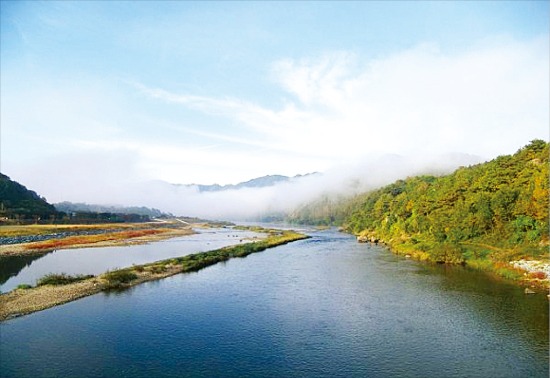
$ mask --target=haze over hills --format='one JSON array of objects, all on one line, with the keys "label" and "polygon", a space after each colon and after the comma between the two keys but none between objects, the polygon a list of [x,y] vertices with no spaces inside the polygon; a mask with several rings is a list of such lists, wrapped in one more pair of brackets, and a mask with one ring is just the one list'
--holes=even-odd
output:
[{"label": "haze over hills", "polygon": [[256,178],[243,182],[236,184],[221,185],[217,184],[210,185],[196,184],[185,185],[185,186],[192,187],[197,186],[200,192],[211,192],[227,190],[237,190],[245,188],[260,188],[272,186],[283,182],[287,182],[311,175],[319,174],[317,173],[311,173],[309,174],[301,175],[297,175],[293,177],[290,177],[282,175],[268,175]]},{"label": "haze over hills", "polygon": [[415,255],[419,258],[440,262],[466,263],[472,266],[478,266],[487,260],[493,261],[496,269],[501,261],[548,258],[549,234],[549,168],[550,144],[542,140],[535,140],[512,155],[504,155],[485,163],[458,169],[451,174],[439,177],[429,176],[418,176],[398,181],[377,190],[357,196],[351,201],[341,204],[340,213],[334,210],[333,214],[343,214],[340,223],[349,231],[372,240],[383,240],[395,250]]},{"label": "haze over hills", "polygon": [[[181,185],[158,181],[140,183],[124,187],[122,191],[113,191],[110,203],[118,203],[122,205],[113,205],[63,202],[56,204],[57,210],[66,212],[85,211],[98,213],[103,212],[140,214],[155,217],[168,213],[167,208],[176,215],[218,220],[282,220],[289,219],[300,222],[313,223],[336,224],[349,215],[348,206],[341,206],[349,199],[366,192],[372,191],[397,180],[420,175],[429,175],[440,176],[453,171],[460,166],[472,165],[459,163],[475,162],[475,157],[456,155],[452,158],[438,160],[406,159],[395,154],[365,165],[321,173],[315,173],[291,177],[280,175],[268,175],[232,185]],[[50,206],[45,200],[32,191],[26,196]],[[8,201],[11,195],[1,194],[3,208],[13,203]],[[8,181],[12,187],[25,188],[13,182],[6,176],[2,176],[4,187]]]},{"label": "haze over hills", "polygon": [[466,166],[480,162],[480,157],[463,154],[449,154],[433,156],[402,156],[393,154],[374,157],[355,164],[343,164],[330,170],[290,177],[279,175],[265,176],[232,185],[194,185],[172,184],[162,181],[153,181],[131,184],[124,188],[124,196],[117,197],[116,191],[111,191],[113,203],[140,204],[181,215],[223,220],[250,220],[271,219],[274,214],[278,216],[289,213],[302,204],[307,203],[321,196],[349,196],[382,186],[401,178],[419,174],[430,174],[439,175],[451,172],[461,166]]},{"label": "haze over hills", "polygon": [[[124,207],[97,205],[93,205],[81,203],[64,202],[53,205],[47,202],[45,198],[40,196],[36,192],[13,180],[0,172],[0,220],[5,221],[12,220],[26,222],[52,222],[61,220],[68,221],[67,214],[71,214],[71,218],[78,214],[77,218],[82,221],[99,220],[103,221],[107,220],[112,221],[140,221],[147,220],[151,217],[158,217],[166,215],[157,209],[151,209],[144,207]],[[89,216],[91,214],[101,214],[101,217]]]},{"label": "haze over hills", "polygon": [[[0,327],[0,376],[53,376],[186,375],[329,375],[333,376],[412,375],[423,377],[468,376],[548,378],[549,314],[546,293],[524,296],[522,289],[469,270],[491,266],[507,275],[517,261],[548,289],[550,282],[549,232],[550,0],[474,1],[0,1],[0,169],[21,199],[0,193],[0,271],[9,269],[13,277],[0,290],[16,290],[0,297],[0,312],[27,299],[32,308],[39,299],[56,299],[58,291],[76,299],[73,287],[32,287],[40,276],[95,275],[73,285],[89,292],[131,285],[121,296],[115,291],[29,319],[10,319]],[[195,227],[203,219],[215,225],[262,225],[269,229],[295,228],[312,238],[244,261],[232,260],[203,272],[133,288],[136,283],[206,266],[259,249],[264,241],[241,237],[240,231]],[[49,252],[103,239],[94,246],[122,245],[174,236],[172,240],[148,246]],[[19,258],[5,253],[39,253],[45,256],[17,273],[3,261]],[[121,230],[117,235],[85,235],[63,240],[75,223],[86,229]],[[43,244],[6,245],[17,241],[38,241],[49,229]],[[467,264],[469,268],[438,266],[434,263]],[[420,265],[405,258],[431,260],[434,264]],[[202,236],[180,237],[192,227]],[[67,324],[67,319],[80,327],[77,334]]]},{"label": "haze over hills", "polygon": [[[153,217],[169,216],[173,214],[164,212],[158,209],[141,206],[129,206],[81,203],[76,203],[68,201],[64,201],[53,204],[58,211],[69,212],[87,212],[100,213],[107,212],[125,214],[132,214],[145,215]],[[294,177],[290,177],[282,175],[269,175],[252,179],[247,181],[236,184],[223,185],[215,184],[211,185],[193,184],[188,184],[184,185],[178,184],[170,184],[176,187],[198,188],[198,192],[215,192],[233,190],[239,190],[245,188],[263,188],[273,186],[279,183],[291,181],[303,177],[308,176],[313,174],[307,174],[305,175],[298,175]]]},{"label": "haze over hills", "polygon": [[56,203],[64,210],[78,211],[85,210],[81,204],[93,211],[111,211],[114,207],[119,213],[121,207],[134,209],[142,207],[179,216],[186,216],[217,220],[250,220],[281,219],[298,208],[319,198],[333,199],[350,196],[388,184],[398,179],[419,174],[431,174],[438,175],[448,173],[459,167],[478,163],[480,159],[475,156],[460,154],[450,154],[439,156],[413,156],[385,155],[353,165],[345,164],[322,173],[312,173],[290,177],[281,175],[269,175],[230,185],[174,184],[159,180],[142,182],[127,182],[123,184],[112,183],[111,186],[83,185],[77,182],[64,182],[62,186],[55,189],[62,193],[65,187],[71,186],[71,193],[75,192],[74,187],[78,185],[78,196],[63,197]]},{"label": "haze over hills", "polygon": [[77,204],[93,205],[94,210],[107,211],[111,208],[132,207],[144,207],[179,216],[195,217],[204,219],[237,221],[244,220],[280,219],[297,208],[322,196],[333,198],[350,196],[388,184],[398,179],[418,174],[433,174],[437,175],[451,172],[459,166],[469,165],[480,162],[480,157],[462,154],[450,154],[435,156],[402,156],[393,154],[374,157],[356,164],[343,164],[333,169],[320,173],[316,172],[291,177],[282,175],[267,175],[231,185],[174,184],[159,180],[121,183],[113,181],[107,185],[67,181],[48,191],[57,195],[57,204],[64,204],[71,203],[71,210],[85,210]]},{"label": "haze over hills", "polygon": [[[16,2],[2,2],[2,52],[1,171],[56,203],[64,202],[147,207],[167,212],[205,217],[243,219],[273,211],[284,211],[327,192],[355,193],[419,173],[439,174],[480,161],[452,161],[454,152],[480,156],[483,161],[512,152],[533,139],[548,135],[549,70],[547,2],[407,2],[301,2],[259,3],[251,9],[247,3],[229,3],[219,8],[211,2],[139,2],[140,6],[127,2]],[[278,181],[268,185],[238,185],[251,179],[268,175],[291,177],[310,172],[322,172],[322,176]]]}]

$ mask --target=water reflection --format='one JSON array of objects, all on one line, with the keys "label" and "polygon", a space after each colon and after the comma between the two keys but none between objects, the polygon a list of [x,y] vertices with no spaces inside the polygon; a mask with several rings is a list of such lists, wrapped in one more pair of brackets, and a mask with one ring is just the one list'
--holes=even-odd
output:
[{"label": "water reflection", "polygon": [[[418,274],[429,276],[440,276],[439,285],[442,292],[452,300],[459,301],[463,305],[475,312],[476,316],[484,316],[488,321],[497,322],[500,326],[504,324],[522,338],[529,341],[535,339],[542,342],[547,341],[550,330],[548,300],[543,292],[532,295],[526,295],[523,288],[517,285],[486,273],[476,271],[467,267],[423,264],[419,268]],[[532,328],[533,323],[539,325]]]},{"label": "water reflection", "polygon": [[[548,310],[545,295],[524,296],[520,288],[497,281],[475,271],[427,265],[398,257],[380,247],[366,247],[348,236],[328,231],[315,233],[313,238],[212,266],[196,273],[181,275],[135,287],[132,291],[98,295],[0,324],[2,335],[0,368],[6,376],[71,376],[88,377],[213,376],[236,377],[244,376],[387,377],[548,377]],[[541,316],[528,316],[530,310]]]},{"label": "water reflection", "polygon": [[6,282],[12,277],[17,276],[18,273],[25,268],[30,266],[34,261],[43,257],[49,253],[54,251],[50,251],[42,255],[19,256],[0,256],[0,286]]}]

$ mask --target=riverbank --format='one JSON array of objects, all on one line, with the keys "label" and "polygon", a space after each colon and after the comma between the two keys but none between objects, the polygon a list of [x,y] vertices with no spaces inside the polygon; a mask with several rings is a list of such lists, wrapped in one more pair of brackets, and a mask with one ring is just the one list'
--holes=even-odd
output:
[{"label": "riverbank", "polygon": [[[456,245],[442,244],[433,246],[429,249],[423,248],[419,249],[418,245],[409,241],[409,239],[401,240],[392,239],[388,241],[382,239],[372,232],[365,232],[357,235],[358,242],[372,243],[385,245],[393,253],[417,260],[429,263],[463,265],[473,269],[479,270],[491,275],[511,281],[534,290],[547,292],[550,288],[550,261],[530,258],[526,259],[494,260],[490,258],[491,252],[501,256],[517,256],[517,251],[511,251],[485,244],[467,243]],[[440,250],[436,253],[432,252],[435,248]]]},{"label": "riverbank", "polygon": [[192,227],[205,227],[205,224],[185,224],[173,221],[162,223],[155,222],[141,223],[115,224],[80,225],[59,226],[55,225],[6,226],[0,227],[0,237],[6,244],[0,245],[0,256],[29,255],[43,254],[52,250],[97,247],[120,246],[147,243],[180,236],[190,235],[194,233]]},{"label": "riverbank", "polygon": [[255,228],[254,231],[267,233],[267,238],[251,242],[171,259],[111,271],[97,276],[81,279],[76,282],[62,285],[45,285],[23,289],[16,289],[8,293],[0,295],[0,321],[46,309],[84,297],[104,291],[121,290],[146,282],[157,280],[177,274],[197,271],[211,265],[237,257],[242,257],[291,242],[307,238],[308,236],[291,231],[268,230]]}]

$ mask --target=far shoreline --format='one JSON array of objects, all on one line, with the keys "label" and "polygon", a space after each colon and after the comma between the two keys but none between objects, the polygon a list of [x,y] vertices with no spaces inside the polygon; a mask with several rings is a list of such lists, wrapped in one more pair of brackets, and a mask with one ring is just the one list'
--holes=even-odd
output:
[{"label": "far shoreline", "polygon": [[[176,224],[170,227],[156,223],[149,223],[145,224],[122,224],[128,230],[118,230],[110,233],[109,230],[113,224],[101,225],[94,225],[94,228],[102,229],[102,225],[105,229],[105,233],[93,235],[78,235],[59,238],[54,238],[43,241],[33,241],[29,242],[0,245],[0,257],[41,255],[51,252],[52,250],[102,247],[125,246],[149,243],[181,236],[191,235],[196,233],[193,228],[207,227],[207,224]],[[91,227],[86,225],[78,225],[74,227]]]}]

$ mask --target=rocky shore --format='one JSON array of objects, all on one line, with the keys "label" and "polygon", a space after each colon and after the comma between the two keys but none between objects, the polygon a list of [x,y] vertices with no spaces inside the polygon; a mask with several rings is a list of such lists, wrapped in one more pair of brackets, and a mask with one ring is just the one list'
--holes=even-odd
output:
[{"label": "rocky shore", "polygon": [[541,279],[543,274],[547,279],[550,278],[550,263],[536,260],[528,260],[523,259],[516,261],[511,261],[510,264],[514,267],[518,269],[524,270],[528,274],[535,274],[540,273]]},{"label": "rocky shore", "polygon": [[37,242],[55,239],[59,239],[74,236],[83,236],[98,235],[107,233],[112,232],[121,232],[126,229],[121,228],[119,229],[111,229],[107,230],[103,229],[92,230],[72,231],[68,231],[56,232],[47,234],[39,235],[26,235],[10,236],[0,237],[0,245],[5,245],[20,244]]},{"label": "rocky shore", "polygon": [[[547,291],[550,287],[550,263],[547,261],[521,259],[504,263],[508,270],[518,270],[522,272],[523,277],[514,281],[524,286],[529,286],[528,292],[535,292],[529,288],[535,288],[539,290],[543,289]],[[410,258],[423,261],[431,261],[427,253],[408,249],[405,251],[398,247],[402,246],[398,243],[386,243],[386,241],[380,239],[374,234],[363,233],[357,236],[357,242],[362,243],[379,244],[384,245],[389,248],[392,252]],[[489,267],[482,270],[495,273],[490,267],[494,267],[492,262],[486,266]],[[487,248],[494,250],[498,248],[484,245]],[[463,261],[462,264],[468,266],[468,261]],[[499,264],[502,270],[502,264],[498,262],[494,264]]]}]

